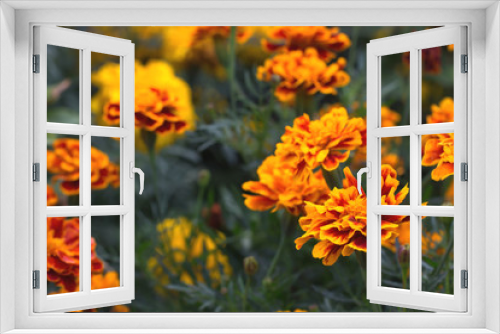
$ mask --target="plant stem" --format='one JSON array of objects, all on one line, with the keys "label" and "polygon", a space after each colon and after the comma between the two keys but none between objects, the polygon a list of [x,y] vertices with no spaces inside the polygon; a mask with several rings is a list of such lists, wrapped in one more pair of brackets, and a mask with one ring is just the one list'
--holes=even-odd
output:
[{"label": "plant stem", "polygon": [[286,231],[290,221],[294,218],[291,214],[288,214],[288,218],[285,218],[281,225],[281,231],[279,245],[274,257],[268,270],[266,274],[266,277],[271,277],[272,274],[277,264],[281,254],[284,247],[286,236]]}]

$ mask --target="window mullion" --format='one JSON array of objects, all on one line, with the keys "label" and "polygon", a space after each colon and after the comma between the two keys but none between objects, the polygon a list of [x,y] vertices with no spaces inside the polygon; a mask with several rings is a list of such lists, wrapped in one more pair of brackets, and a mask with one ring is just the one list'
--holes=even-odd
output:
[{"label": "window mullion", "polygon": [[410,203],[411,210],[410,217],[410,290],[412,294],[417,293],[420,289],[420,270],[421,264],[420,251],[420,217],[413,212],[413,208],[417,207],[419,203],[419,193],[420,183],[418,170],[419,170],[420,151],[418,149],[419,136],[413,131],[418,124],[418,120],[420,112],[420,52],[417,48],[410,49],[410,126],[412,130],[410,134]]},{"label": "window mullion", "polygon": [[[91,290],[91,219],[90,212],[86,212],[82,219],[80,227],[81,238],[80,251],[81,260],[80,267],[80,283],[83,287],[82,291],[89,294]],[[87,131],[81,138],[80,174],[80,185],[82,202],[83,206],[90,209],[91,203],[91,134]],[[83,52],[81,72],[82,88],[80,92],[81,96],[81,108],[82,125],[87,128],[91,125],[91,108],[90,104],[91,98],[91,53],[89,48],[84,48]]]}]

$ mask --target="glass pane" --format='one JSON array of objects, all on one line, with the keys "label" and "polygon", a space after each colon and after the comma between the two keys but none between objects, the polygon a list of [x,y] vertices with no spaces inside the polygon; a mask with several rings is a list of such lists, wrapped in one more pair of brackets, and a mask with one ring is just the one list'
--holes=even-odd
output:
[{"label": "glass pane", "polygon": [[410,227],[409,216],[403,216],[385,215],[381,217],[381,251],[382,255],[381,259],[382,271],[382,286],[406,289],[410,288],[409,284],[410,270]]},{"label": "glass pane", "polygon": [[92,70],[91,83],[91,95],[92,99],[91,103],[92,111],[92,125],[111,126],[120,126],[120,57],[117,56],[93,52],[91,54],[91,66]]},{"label": "glass pane", "polygon": [[454,105],[453,101],[454,79],[454,73],[453,44],[447,46],[443,46],[421,50],[422,64],[422,123],[427,124],[449,122],[454,122]]},{"label": "glass pane", "polygon": [[381,138],[381,205],[409,205],[410,201],[409,189],[410,175],[409,155],[410,151],[410,145],[408,135],[403,137],[391,137]]},{"label": "glass pane", "polygon": [[96,137],[92,137],[91,140],[91,197],[91,205],[120,205],[121,201],[120,196],[120,138]]},{"label": "glass pane", "polygon": [[422,153],[422,203],[426,205],[454,205],[454,189],[453,185],[454,165],[454,133],[448,133],[446,134],[441,134],[425,135],[421,137]]},{"label": "glass pane", "polygon": [[410,53],[401,53],[397,54],[387,55],[381,57],[381,127],[404,125],[409,125],[410,87],[409,75],[410,57]]},{"label": "glass pane", "polygon": [[79,217],[47,217],[47,294],[57,294],[80,291],[79,285],[80,259],[79,255],[80,251],[79,240],[80,242],[79,231]]},{"label": "glass pane", "polygon": [[121,216],[92,216],[91,221],[92,251],[95,252],[94,257],[99,259],[102,263],[101,270],[92,271],[91,289],[93,290],[117,287],[121,286],[120,285],[120,238],[121,232],[120,228],[121,220]]},{"label": "glass pane", "polygon": [[453,252],[454,248],[453,237],[453,217],[426,217],[422,219],[422,291],[450,294],[454,294],[454,271]]},{"label": "glass pane", "polygon": [[57,206],[80,205],[80,183],[79,179],[80,167],[80,143],[79,136],[69,135],[47,134],[47,206]]},{"label": "glass pane", "polygon": [[79,94],[79,88],[80,50],[50,45],[47,45],[47,121],[52,122],[80,124],[79,107],[80,103]]}]

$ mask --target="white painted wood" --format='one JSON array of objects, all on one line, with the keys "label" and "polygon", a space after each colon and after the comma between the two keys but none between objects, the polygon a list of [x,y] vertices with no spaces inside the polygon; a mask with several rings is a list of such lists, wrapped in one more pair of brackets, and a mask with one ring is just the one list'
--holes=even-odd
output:
[{"label": "white painted wood", "polygon": [[[353,0],[339,5],[345,9],[336,8],[334,0],[320,6],[317,2],[287,2],[283,8],[276,8],[273,1],[253,5],[242,10],[227,8],[236,3],[209,1],[192,5],[187,1],[170,6],[168,10],[159,10],[157,6],[167,6],[165,2],[149,2],[155,10],[138,10],[137,4],[133,2],[133,10],[121,9],[132,2],[119,2],[113,11],[95,10],[99,6],[110,2],[101,1],[70,2],[78,9],[61,10],[61,6],[69,6],[69,2],[36,1],[36,6],[50,6],[59,10],[43,11],[36,10],[16,11],[16,47],[15,114],[9,111],[4,116],[13,123],[15,115],[16,145],[11,147],[16,153],[16,232],[8,237],[15,240],[16,267],[10,267],[16,274],[16,293],[15,312],[17,333],[144,333],[370,333],[492,333],[484,328],[486,310],[490,316],[490,322],[498,322],[498,297],[490,293],[495,286],[498,293],[498,275],[488,276],[488,294],[485,293],[485,268],[498,267],[499,252],[486,252],[485,230],[498,231],[497,218],[498,205],[485,211],[485,158],[499,154],[485,148],[499,144],[498,140],[485,142],[485,124],[491,120],[498,120],[498,109],[485,102],[499,97],[498,71],[490,70],[498,67],[498,55],[489,51],[485,60],[485,47],[498,46],[497,36],[498,16],[493,16],[487,21],[478,1],[449,2],[445,1],[419,2],[387,2],[389,10],[382,9],[379,1],[370,2],[370,9],[360,2],[358,9],[352,9],[358,2]],[[468,248],[472,255],[468,262],[471,268],[469,293],[471,306],[467,313],[424,313],[384,314],[368,313],[296,314],[201,314],[197,313],[177,314],[138,313],[122,314],[33,314],[30,280],[32,246],[32,183],[29,178],[32,159],[32,101],[26,97],[31,95],[32,78],[30,64],[32,31],[30,24],[37,23],[83,26],[88,25],[231,25],[358,25],[362,26],[415,25],[435,26],[445,24],[454,24],[468,22],[472,42],[469,46],[471,55],[469,83],[472,96],[468,103],[472,111],[469,115],[470,148],[473,148],[470,164],[470,190],[469,215],[474,226]],[[500,191],[493,183],[488,183],[488,201],[494,203]],[[498,234],[488,233],[489,245],[500,244]],[[470,5],[471,10],[457,10],[455,6]],[[497,122],[489,122],[490,129],[496,129]],[[2,103],[12,96],[2,95]],[[445,10],[433,9],[439,3]],[[203,5],[216,9],[202,9]],[[16,0],[17,5],[27,4]],[[0,221],[3,226],[10,221]],[[23,8],[31,8],[32,2]],[[300,10],[292,9],[302,5]],[[405,7],[413,10],[397,9]],[[485,87],[485,77],[489,83]]]},{"label": "white painted wood", "polygon": [[12,7],[0,1],[0,104],[0,275],[0,333],[15,328],[15,312],[12,306],[15,302],[15,283],[17,279],[14,272],[15,259],[12,255],[15,248],[14,240],[15,226],[15,192],[16,187],[15,178],[16,173],[15,164],[15,148],[13,144],[15,137],[15,129],[13,119],[15,107],[15,86],[12,81],[15,76],[15,12]]},{"label": "white painted wood", "polygon": [[[466,28],[457,25],[448,27],[434,29],[375,40],[369,43],[367,55],[367,130],[368,160],[373,166],[372,179],[368,180],[368,205],[367,209],[368,241],[368,271],[367,292],[369,300],[376,303],[433,311],[437,310],[467,312],[467,289],[461,289],[460,270],[467,270],[467,183],[460,180],[461,171],[460,162],[467,162],[467,75],[461,72],[461,54],[467,54]],[[421,216],[445,216],[454,217],[454,295],[449,295],[421,292]],[[421,116],[421,49],[449,45],[454,43],[454,123],[432,124],[420,124]],[[455,136],[454,207],[434,207],[421,206],[421,134],[434,134],[454,132]],[[388,288],[381,286],[380,214],[401,214],[410,215],[410,290]],[[380,128],[381,84],[380,77],[381,73],[380,58],[386,54],[410,52],[410,126]],[[379,206],[380,192],[380,173],[379,169],[380,149],[380,138],[386,136],[403,136],[410,136],[410,206]]]},{"label": "white painted wood", "polygon": [[[40,55],[40,73],[34,74],[34,108],[35,112],[34,129],[34,161],[40,163],[40,181],[34,185],[34,231],[35,249],[34,270],[40,270],[40,289],[34,289],[34,312],[43,312],[66,311],[92,308],[101,305],[121,304],[134,299],[134,257],[129,255],[134,253],[133,233],[134,229],[134,180],[123,177],[129,161],[134,161],[134,138],[133,134],[134,108],[134,45],[129,41],[61,28],[37,26],[34,31],[34,52]],[[80,283],[79,292],[54,295],[47,295],[47,273],[46,268],[47,230],[46,217],[80,217]],[[47,123],[47,45],[56,45],[80,50],[80,124]],[[46,150],[47,133],[78,135],[80,139],[80,206],[46,207],[47,164],[46,159]],[[91,126],[91,52],[108,53],[122,58],[121,69],[122,102],[121,109],[122,127]],[[107,215],[121,215],[120,241],[121,249],[120,287],[95,291],[91,291],[91,232],[92,216],[105,216]],[[91,202],[91,136],[117,137],[121,138],[120,178],[121,182],[120,192],[130,192],[120,195],[128,200],[117,206],[93,206]]]}]

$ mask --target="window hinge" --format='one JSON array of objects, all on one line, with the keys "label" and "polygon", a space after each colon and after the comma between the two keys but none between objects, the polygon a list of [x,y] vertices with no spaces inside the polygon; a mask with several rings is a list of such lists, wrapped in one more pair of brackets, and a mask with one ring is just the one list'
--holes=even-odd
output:
[{"label": "window hinge", "polygon": [[34,270],[33,273],[33,278],[32,276],[33,282],[33,286],[32,284],[33,289],[40,289],[40,271],[38,270]]},{"label": "window hinge", "polygon": [[468,73],[468,56],[463,54],[462,56],[461,54],[461,73]]},{"label": "window hinge", "polygon": [[39,163],[35,163],[34,162],[33,167],[32,174],[33,172],[32,179],[35,182],[39,182],[40,180],[40,165]]},{"label": "window hinge", "polygon": [[468,271],[466,270],[461,270],[461,288],[463,289],[467,289],[468,287]]},{"label": "window hinge", "polygon": [[466,163],[461,163],[461,181],[468,181],[468,164]]},{"label": "window hinge", "polygon": [[33,57],[33,73],[40,73],[40,55],[38,54],[34,54]]}]

